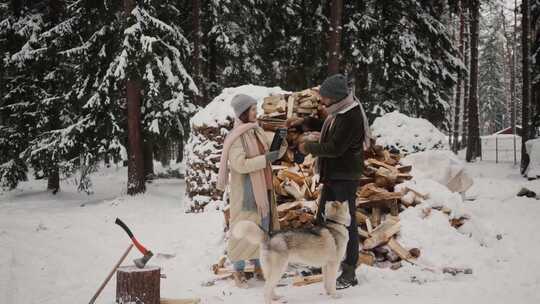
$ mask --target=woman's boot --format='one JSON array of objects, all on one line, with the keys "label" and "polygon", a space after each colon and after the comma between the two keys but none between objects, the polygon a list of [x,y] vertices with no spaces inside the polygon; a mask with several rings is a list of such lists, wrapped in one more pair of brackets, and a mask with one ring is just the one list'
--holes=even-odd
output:
[{"label": "woman's boot", "polygon": [[254,269],[254,273],[256,280],[261,281],[265,281],[264,275],[261,267],[255,267]]},{"label": "woman's boot", "polygon": [[233,276],[234,282],[236,287],[244,289],[248,288],[247,280],[245,276],[244,272],[236,271],[238,272],[234,272],[232,276]]}]

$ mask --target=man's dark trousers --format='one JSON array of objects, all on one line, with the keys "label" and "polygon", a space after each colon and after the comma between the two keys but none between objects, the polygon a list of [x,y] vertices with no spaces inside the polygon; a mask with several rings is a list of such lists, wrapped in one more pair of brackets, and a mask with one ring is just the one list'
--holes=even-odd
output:
[{"label": "man's dark trousers", "polygon": [[349,240],[347,246],[346,257],[344,261],[345,264],[356,267],[359,254],[359,238],[356,219],[356,194],[359,183],[358,181],[344,180],[331,181],[323,182],[323,187],[318,208],[316,220],[318,224],[324,223],[323,215],[325,211],[326,202],[337,201],[343,202],[348,200],[349,209],[351,217],[351,222],[348,228],[349,234]]}]

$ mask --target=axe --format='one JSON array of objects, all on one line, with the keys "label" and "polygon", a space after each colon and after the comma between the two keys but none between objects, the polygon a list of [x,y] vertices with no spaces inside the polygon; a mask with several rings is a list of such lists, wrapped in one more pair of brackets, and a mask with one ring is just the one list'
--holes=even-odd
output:
[{"label": "axe", "polygon": [[143,257],[134,260],[135,265],[139,268],[144,268],[146,264],[150,259],[153,255],[153,253],[145,248],[134,236],[130,229],[127,226],[127,225],[118,218],[117,217],[115,223],[117,224],[124,229],[124,230],[128,235],[137,249],[143,254]]}]

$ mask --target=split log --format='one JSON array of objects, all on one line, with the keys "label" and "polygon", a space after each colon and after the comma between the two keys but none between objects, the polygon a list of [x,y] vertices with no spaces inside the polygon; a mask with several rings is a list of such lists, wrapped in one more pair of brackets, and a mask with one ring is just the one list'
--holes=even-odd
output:
[{"label": "split log", "polygon": [[372,249],[389,241],[392,236],[397,233],[400,229],[400,223],[391,220],[387,220],[373,230],[370,237],[364,241],[364,249]]},{"label": "split log", "polygon": [[368,251],[360,251],[359,256],[357,263],[357,267],[358,267],[363,264],[365,265],[372,266],[375,264],[375,257],[373,253]]},{"label": "split log", "polygon": [[119,267],[117,271],[116,303],[131,303],[160,304],[160,267],[148,266],[146,268],[140,269],[134,266],[126,266],[124,267]]},{"label": "split log", "polygon": [[300,286],[304,286],[320,282],[324,281],[323,280],[323,275],[321,274],[317,274],[319,275],[303,276],[296,276],[293,281],[293,286],[299,287]]},{"label": "split log", "polygon": [[367,219],[368,221],[369,219],[369,217],[360,211],[357,211],[356,214],[356,218],[357,224],[365,224]]},{"label": "split log", "polygon": [[262,107],[264,111],[265,114],[270,114],[276,112],[285,112],[284,109],[279,108],[280,102],[283,98],[279,95],[274,95],[272,96],[264,97]]},{"label": "split log", "polygon": [[396,169],[397,169],[399,173],[408,173],[412,171],[412,165],[406,165],[402,166],[397,166]]},{"label": "split log", "polygon": [[409,251],[404,248],[399,244],[395,238],[391,238],[388,242],[387,244],[390,249],[402,259],[408,261],[414,258],[410,253]]},{"label": "split log", "polygon": [[216,274],[217,276],[219,269],[223,268],[227,259],[227,257],[225,256],[221,256],[217,263],[212,265],[212,269],[215,275]]},{"label": "split log", "polygon": [[366,231],[362,229],[359,226],[358,228],[358,232],[360,236],[366,238],[366,239],[370,237],[370,234]]},{"label": "split log", "polygon": [[[216,274],[216,275],[220,276],[223,275],[227,275],[231,274],[235,272],[235,270],[231,268],[219,268]],[[254,266],[250,265],[247,265],[244,270],[244,272],[254,272]]]},{"label": "split log", "polygon": [[294,201],[296,202],[285,203],[278,205],[277,208],[278,213],[279,217],[282,217],[286,215],[290,210],[294,210],[302,208],[303,204],[299,201]]},{"label": "split log", "polygon": [[372,166],[378,168],[383,167],[392,171],[397,171],[396,167],[395,167],[392,165],[387,164],[384,162],[371,158],[365,161],[366,166]]},{"label": "split log", "polygon": [[366,217],[365,222],[367,229],[368,234],[371,234],[373,230],[373,228],[370,220],[369,217]]},{"label": "split log", "polygon": [[375,207],[373,208],[372,209],[372,218],[371,220],[373,225],[377,227],[378,226],[380,225],[381,221],[381,210],[379,207]]},{"label": "split log", "polygon": [[297,183],[291,180],[286,180],[288,181],[283,182],[281,186],[282,186],[285,191],[286,192],[297,200],[301,200],[304,199],[304,195],[303,195],[299,186]]},{"label": "split log", "polygon": [[300,186],[302,186],[303,185],[305,181],[304,177],[297,173],[289,171],[290,170],[280,170],[277,175],[277,176],[280,180],[285,181],[288,179],[289,179],[293,181]]}]

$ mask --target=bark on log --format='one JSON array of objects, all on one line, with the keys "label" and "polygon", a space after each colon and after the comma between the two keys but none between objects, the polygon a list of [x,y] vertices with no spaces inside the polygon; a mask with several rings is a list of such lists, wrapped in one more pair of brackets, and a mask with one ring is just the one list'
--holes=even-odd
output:
[{"label": "bark on log", "polygon": [[160,304],[160,267],[150,266],[143,269],[136,268],[135,266],[126,266],[124,267],[119,267],[117,271],[117,280],[116,303],[133,303],[156,304]]}]

